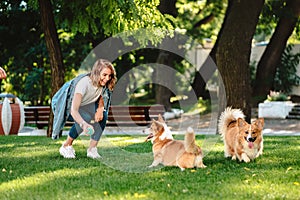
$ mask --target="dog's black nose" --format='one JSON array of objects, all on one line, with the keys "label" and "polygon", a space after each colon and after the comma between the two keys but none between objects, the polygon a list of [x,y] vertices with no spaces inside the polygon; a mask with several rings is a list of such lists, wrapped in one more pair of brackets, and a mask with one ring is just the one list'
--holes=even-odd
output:
[{"label": "dog's black nose", "polygon": [[249,143],[250,142],[254,142],[256,138],[248,138]]}]

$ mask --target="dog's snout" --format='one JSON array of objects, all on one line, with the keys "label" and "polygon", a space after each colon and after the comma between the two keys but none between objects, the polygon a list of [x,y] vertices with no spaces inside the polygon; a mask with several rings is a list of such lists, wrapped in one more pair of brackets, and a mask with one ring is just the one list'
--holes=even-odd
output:
[{"label": "dog's snout", "polygon": [[254,142],[255,140],[256,139],[251,137],[249,138],[248,139],[249,142]]}]

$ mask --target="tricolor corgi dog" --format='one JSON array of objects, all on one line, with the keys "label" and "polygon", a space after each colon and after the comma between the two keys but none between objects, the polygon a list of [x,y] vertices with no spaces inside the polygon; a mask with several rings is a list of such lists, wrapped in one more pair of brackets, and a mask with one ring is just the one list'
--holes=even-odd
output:
[{"label": "tricolor corgi dog", "polygon": [[221,135],[224,142],[224,153],[225,157],[231,157],[233,161],[237,159],[240,161],[249,162],[252,160],[263,154],[263,137],[262,132],[264,124],[264,119],[262,118],[257,119],[249,125],[244,119],[244,113],[239,109],[233,109],[229,107],[221,114],[218,125],[219,131]]},{"label": "tricolor corgi dog", "polygon": [[200,168],[204,168],[206,167],[203,163],[202,159],[203,157],[201,148],[195,143],[195,136],[194,132],[192,128],[188,128],[185,134],[184,140],[174,140],[172,134],[170,130],[161,116],[159,116],[157,120],[153,120],[151,126],[147,129],[143,131],[148,134],[146,141],[151,140],[152,144],[152,150],[154,155],[154,159],[152,163],[149,167],[154,167],[162,163],[165,166],[178,166],[182,171],[187,168],[192,168],[196,167]]}]

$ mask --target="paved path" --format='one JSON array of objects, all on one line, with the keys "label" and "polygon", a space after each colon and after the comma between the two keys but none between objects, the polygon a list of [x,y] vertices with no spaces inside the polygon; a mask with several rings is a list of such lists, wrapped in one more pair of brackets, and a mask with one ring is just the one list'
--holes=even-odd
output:
[{"label": "paved path", "polygon": [[[265,122],[264,129],[263,131],[264,135],[272,135],[293,136],[300,136],[300,120],[290,119],[272,119],[264,118]],[[169,120],[168,125],[172,127],[176,130],[177,129],[184,124],[189,124],[198,121],[198,129],[200,133],[201,134],[205,134],[206,131],[208,135],[211,132],[216,133],[216,123],[217,123],[216,119],[209,114],[205,114],[207,115],[200,116],[200,119],[194,120],[192,115],[184,115],[179,119],[177,119]]]},{"label": "paved path", "polygon": [[292,119],[265,119],[264,134],[267,135],[291,135],[300,136],[300,120]]},{"label": "paved path", "polygon": [[[186,128],[190,126],[194,128],[197,134],[216,134],[216,124],[217,122],[215,118],[212,118],[210,114],[204,115],[197,118],[193,115],[188,115],[184,114],[180,118],[168,120],[168,126],[170,126],[174,134],[183,134]],[[291,136],[300,136],[300,120],[286,119],[265,119],[265,124],[263,133],[266,135]],[[106,127],[104,134],[110,135],[121,134],[128,134],[130,135],[134,134],[139,135],[144,135],[143,130],[147,127]],[[46,136],[46,130],[41,130],[35,129],[28,127],[24,127],[24,129],[20,131],[19,135],[24,136],[35,135]],[[63,131],[63,135],[67,135],[67,131]],[[195,124],[199,125],[195,128]]]}]

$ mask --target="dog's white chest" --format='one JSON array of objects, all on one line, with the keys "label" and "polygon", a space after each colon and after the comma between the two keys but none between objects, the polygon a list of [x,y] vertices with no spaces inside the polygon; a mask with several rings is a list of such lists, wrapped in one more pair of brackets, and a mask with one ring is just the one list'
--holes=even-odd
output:
[{"label": "dog's white chest", "polygon": [[244,146],[244,151],[248,156],[251,160],[252,159],[256,158],[256,157],[258,153],[258,145],[256,144],[254,144],[252,148],[249,148],[247,142]]}]

